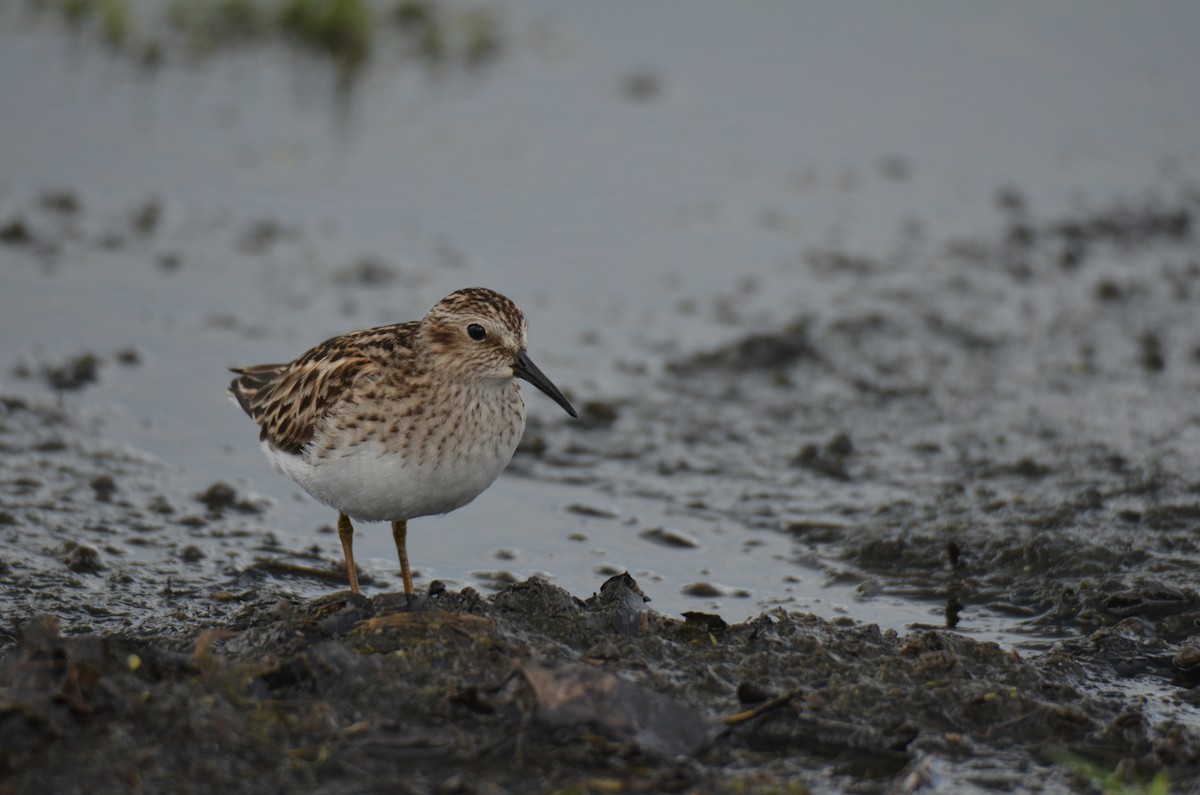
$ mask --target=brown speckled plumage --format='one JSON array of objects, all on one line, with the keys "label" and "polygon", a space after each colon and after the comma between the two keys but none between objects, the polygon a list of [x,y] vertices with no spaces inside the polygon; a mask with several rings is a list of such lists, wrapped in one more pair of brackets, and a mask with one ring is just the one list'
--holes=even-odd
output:
[{"label": "brown speckled plumage", "polygon": [[519,308],[509,299],[486,288],[467,288],[441,299],[422,320],[353,332],[327,340],[290,363],[239,368],[228,392],[259,426],[264,449],[277,466],[318,499],[339,510],[339,533],[347,559],[352,590],[358,591],[353,568],[351,518],[392,521],[407,592],[412,592],[404,543],[407,519],[460,507],[486,488],[507,464],[524,428],[524,405],[516,377],[530,381],[575,417],[574,408],[525,355],[526,321]]},{"label": "brown speckled plumage", "polygon": [[261,427],[260,438],[278,449],[291,454],[300,454],[344,400],[360,400],[376,391],[367,386],[365,394],[355,397],[356,383],[377,384],[386,372],[390,381],[406,382],[412,391],[419,389],[412,342],[418,323],[410,322],[352,332],[327,340],[289,364],[260,365],[233,370],[241,375],[232,382],[230,391],[244,411]]}]

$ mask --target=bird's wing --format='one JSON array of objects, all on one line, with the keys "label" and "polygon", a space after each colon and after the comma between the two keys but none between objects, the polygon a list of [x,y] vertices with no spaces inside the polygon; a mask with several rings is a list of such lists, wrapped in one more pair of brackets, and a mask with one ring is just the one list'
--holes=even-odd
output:
[{"label": "bird's wing", "polygon": [[332,338],[313,348],[291,363],[263,365],[232,369],[238,375],[229,386],[229,393],[261,429],[261,438],[275,448],[291,454],[300,454],[357,381],[362,378],[377,378],[390,361],[411,357],[412,338],[417,323],[406,323],[358,331]]}]

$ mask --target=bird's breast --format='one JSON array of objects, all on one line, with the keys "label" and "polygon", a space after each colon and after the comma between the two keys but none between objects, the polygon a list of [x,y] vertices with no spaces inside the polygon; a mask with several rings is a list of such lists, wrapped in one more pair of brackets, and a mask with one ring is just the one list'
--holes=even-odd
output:
[{"label": "bird's breast", "polygon": [[331,417],[304,456],[293,456],[278,466],[317,499],[355,518],[367,521],[395,520],[448,512],[469,503],[492,483],[509,463],[526,425],[523,402],[514,381],[511,389],[479,391],[476,395],[460,389],[443,395],[441,402],[429,401],[417,406],[409,400],[360,401]]}]

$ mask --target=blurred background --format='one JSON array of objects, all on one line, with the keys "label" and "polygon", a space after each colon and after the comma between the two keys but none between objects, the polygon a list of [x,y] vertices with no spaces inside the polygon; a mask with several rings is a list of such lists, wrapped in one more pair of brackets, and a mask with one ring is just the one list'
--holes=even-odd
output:
[{"label": "blurred background", "polygon": [[[365,0],[5,0],[0,8],[0,386],[4,394],[58,406],[70,418],[59,450],[39,450],[35,428],[5,449],[8,557],[26,571],[56,569],[70,540],[95,545],[101,562],[80,587],[111,591],[113,572],[231,592],[255,583],[312,595],[330,583],[250,572],[260,557],[340,561],[332,514],[272,470],[257,448],[256,428],[224,396],[229,367],[290,359],[331,334],[418,317],[451,289],[482,284],[513,297],[530,318],[530,355],[584,411],[579,424],[527,389],[532,428],[510,472],[466,510],[414,522],[408,548],[421,579],[487,588],[539,573],[584,598],[612,574],[629,569],[660,611],[715,610],[733,621],[777,605],[902,627],[932,621],[996,638],[1054,606],[1060,584],[951,582],[960,553],[982,570],[1010,557],[1014,572],[1062,568],[1052,539],[1006,554],[998,544],[1042,531],[1020,511],[1096,499],[1067,524],[1084,539],[1107,527],[1122,544],[1134,534],[1112,517],[1148,509],[1126,481],[1159,478],[1182,505],[1194,504],[1200,340],[1193,222],[1200,157],[1199,6],[1191,2],[958,3],[460,2]],[[400,587],[385,527],[362,526],[355,550],[378,589]],[[114,476],[128,514],[71,500],[64,466],[93,484]],[[1182,563],[1157,579],[1185,578],[1194,554]],[[221,483],[234,490],[227,506],[210,489]],[[995,479],[978,492],[964,472]],[[1092,462],[1125,461],[1092,477]],[[946,509],[951,491],[970,504]]]}]

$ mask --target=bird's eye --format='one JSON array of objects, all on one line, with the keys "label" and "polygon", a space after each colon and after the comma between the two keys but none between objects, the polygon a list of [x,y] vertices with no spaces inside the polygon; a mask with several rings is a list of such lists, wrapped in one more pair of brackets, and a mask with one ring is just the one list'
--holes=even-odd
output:
[{"label": "bird's eye", "polygon": [[476,341],[481,341],[485,339],[487,335],[485,329],[480,325],[476,323],[469,324],[466,329],[470,338]]}]

